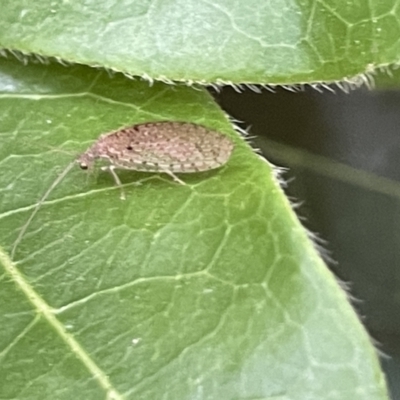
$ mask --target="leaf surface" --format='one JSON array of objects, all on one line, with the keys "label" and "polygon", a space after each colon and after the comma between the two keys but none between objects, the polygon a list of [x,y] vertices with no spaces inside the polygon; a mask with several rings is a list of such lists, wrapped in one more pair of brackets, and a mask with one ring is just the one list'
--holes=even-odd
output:
[{"label": "leaf surface", "polygon": [[400,51],[400,10],[392,1],[370,2],[366,0],[351,2],[344,0],[330,1],[286,1],[264,2],[256,0],[238,1],[227,0],[201,1],[194,0],[154,1],[147,0],[125,1],[114,0],[75,2],[44,0],[38,2],[2,2],[0,17],[0,47],[24,53],[33,53],[43,57],[56,57],[70,62],[102,67],[159,80],[173,80],[182,81],[284,84],[344,80],[371,70],[375,66],[398,62]]},{"label": "leaf surface", "polygon": [[[277,183],[270,165],[255,154],[233,130],[231,125],[206,92],[182,86],[154,85],[106,74],[84,67],[29,65],[25,67],[16,62],[1,60],[0,75],[0,265],[0,398],[35,399],[107,398],[122,399],[373,399],[387,399],[386,387],[373,346],[341,289],[320,258]],[[168,176],[127,171],[119,173],[128,198],[123,203],[110,175],[100,171],[90,175],[74,166],[41,205],[19,242],[17,237],[43,195],[76,156],[87,148],[100,134],[124,126],[151,120],[185,120],[209,126],[231,137],[237,146],[228,164],[217,171],[184,175],[186,186],[176,185]]]}]

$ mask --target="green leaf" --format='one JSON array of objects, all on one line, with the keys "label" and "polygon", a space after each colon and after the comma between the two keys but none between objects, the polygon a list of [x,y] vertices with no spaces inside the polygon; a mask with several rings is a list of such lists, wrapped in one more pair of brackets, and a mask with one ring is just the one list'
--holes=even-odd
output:
[{"label": "green leaf", "polygon": [[[0,244],[0,264],[3,270],[0,281],[0,398],[33,399],[265,399],[387,399],[386,387],[373,345],[339,286],[322,261],[281,190],[270,165],[257,156],[242,139],[235,134],[228,120],[205,91],[156,83],[151,89],[146,83],[81,67],[23,65],[2,59],[0,66]],[[229,163],[220,170],[184,176],[187,186],[177,185],[167,176],[126,171],[120,174],[128,198],[122,202],[111,177],[102,171],[90,176],[77,167],[72,168],[37,209],[38,202],[76,155],[85,150],[102,132],[149,120],[186,120],[210,126],[232,137],[237,146]],[[18,236],[34,211],[38,210],[19,241]]]},{"label": "green leaf", "polygon": [[335,2],[287,1],[264,2],[257,0],[236,1],[228,0],[199,1],[195,0],[153,1],[148,0],[114,1],[56,2],[52,0],[42,0],[38,2],[2,2],[0,17],[0,48],[58,58],[71,62],[104,67],[134,75],[146,76],[152,79],[216,82],[283,84],[343,80],[371,70],[374,66],[398,62],[400,51],[400,24],[400,9],[389,0],[377,2],[340,0]]}]

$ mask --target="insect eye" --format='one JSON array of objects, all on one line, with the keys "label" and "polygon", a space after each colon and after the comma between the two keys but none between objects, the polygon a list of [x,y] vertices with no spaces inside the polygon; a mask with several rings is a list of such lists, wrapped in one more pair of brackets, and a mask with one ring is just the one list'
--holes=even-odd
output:
[{"label": "insect eye", "polygon": [[130,145],[129,145],[125,148],[128,150],[133,150],[133,147]]},{"label": "insect eye", "polygon": [[88,169],[88,165],[84,163],[80,163],[80,165],[79,165],[81,169],[86,170]]}]

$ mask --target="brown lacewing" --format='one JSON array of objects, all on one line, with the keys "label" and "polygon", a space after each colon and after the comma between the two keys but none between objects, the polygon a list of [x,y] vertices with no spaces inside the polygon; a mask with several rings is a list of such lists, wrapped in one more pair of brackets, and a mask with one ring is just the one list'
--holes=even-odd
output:
[{"label": "brown lacewing", "polygon": [[[67,166],[51,185],[36,205],[27,221],[21,229],[11,251],[11,257],[14,258],[15,252],[31,222],[42,205],[52,191],[62,180],[73,167],[76,161],[82,169],[91,168],[96,159],[106,159],[110,165],[102,168],[111,172],[117,185],[121,187],[121,182],[114,170],[119,169],[153,172],[160,172],[168,174],[177,182],[184,184],[174,173],[193,173],[215,169],[225,164],[229,159],[234,147],[233,142],[227,137],[218,132],[193,123],[165,121],[135,125],[102,135],[94,144],[74,161]],[[121,198],[125,200],[125,195],[121,188]]]},{"label": "brown lacewing", "polygon": [[[114,170],[119,169],[152,172],[160,172],[168,174],[177,182],[184,184],[174,173],[193,173],[215,169],[220,167],[228,161],[234,147],[233,143],[229,138],[218,132],[197,124],[182,122],[165,121],[139,124],[101,135],[98,140],[77,159],[79,166],[83,169],[91,168],[96,159],[105,159],[111,164],[101,168],[110,171],[117,185],[122,186],[119,178]],[[121,198],[126,198],[121,191]]]}]

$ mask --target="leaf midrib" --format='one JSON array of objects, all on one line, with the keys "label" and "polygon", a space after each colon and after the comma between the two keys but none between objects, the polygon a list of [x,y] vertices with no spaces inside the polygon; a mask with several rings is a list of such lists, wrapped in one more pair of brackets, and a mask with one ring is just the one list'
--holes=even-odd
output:
[{"label": "leaf midrib", "polygon": [[54,315],[54,311],[34,289],[16,267],[6,252],[0,246],[0,261],[5,271],[10,277],[15,284],[22,292],[39,315],[42,315],[47,322],[56,332],[63,341],[71,350],[87,369],[98,383],[107,393],[107,399],[118,400],[123,400],[124,398],[116,389],[112,384],[107,375],[95,362],[75,339],[70,333],[68,333],[63,325]]}]

